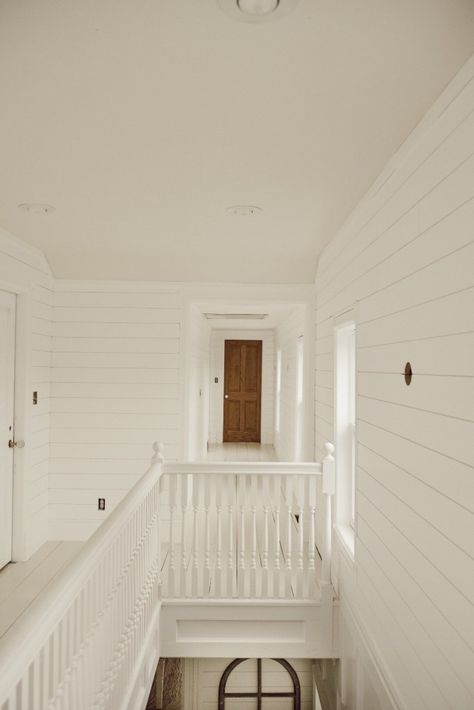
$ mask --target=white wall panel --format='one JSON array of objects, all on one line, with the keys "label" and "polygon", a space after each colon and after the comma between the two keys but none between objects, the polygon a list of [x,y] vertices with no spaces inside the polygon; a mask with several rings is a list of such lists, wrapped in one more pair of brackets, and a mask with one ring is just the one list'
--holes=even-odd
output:
[{"label": "white wall panel", "polygon": [[[339,573],[341,550],[332,570],[340,592],[367,638],[382,678],[399,707],[414,710],[424,707],[463,710],[474,707],[472,628],[474,473],[474,241],[472,229],[474,214],[474,60],[470,61],[448,88],[322,254],[316,280],[317,301],[316,380],[316,457],[322,457],[324,439],[333,437],[333,368],[332,331],[335,316],[354,307],[357,320],[357,433],[358,447],[356,553],[357,572]],[[402,370],[409,360],[415,373],[410,388],[405,385]]]},{"label": "white wall panel", "polygon": [[[181,358],[183,323],[182,294],[177,287],[164,288],[159,285],[58,282],[55,293],[51,398],[50,535],[51,539],[84,539],[91,533],[145,471],[151,456],[151,443],[156,440],[163,441],[167,458],[176,459],[180,456],[182,440],[182,363]],[[98,511],[98,497],[106,499],[106,513]]]}]

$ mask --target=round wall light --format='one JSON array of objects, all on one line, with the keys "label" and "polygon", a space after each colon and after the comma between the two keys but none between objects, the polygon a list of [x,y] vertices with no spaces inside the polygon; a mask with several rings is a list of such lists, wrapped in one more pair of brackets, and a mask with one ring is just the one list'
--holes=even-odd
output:
[{"label": "round wall light", "polygon": [[282,17],[289,13],[297,4],[299,0],[218,0],[218,4],[224,12],[234,19],[240,22],[253,23],[259,23],[268,21]]}]

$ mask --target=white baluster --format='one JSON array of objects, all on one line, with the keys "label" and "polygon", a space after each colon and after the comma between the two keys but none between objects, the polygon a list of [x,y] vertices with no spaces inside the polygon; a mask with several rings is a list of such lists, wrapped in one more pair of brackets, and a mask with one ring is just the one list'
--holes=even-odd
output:
[{"label": "white baluster", "polygon": [[297,506],[298,526],[298,556],[297,565],[296,588],[296,595],[299,599],[303,597],[304,567],[304,492],[305,478],[302,476],[298,476],[295,489],[297,498],[296,502]]},{"label": "white baluster", "polygon": [[269,476],[261,476],[262,484],[263,516],[263,542],[262,565],[262,574],[261,595],[264,599],[269,596],[269,571],[268,567],[269,559],[269,514],[270,508],[269,504],[270,498],[270,483]]},{"label": "white baluster", "polygon": [[287,475],[284,480],[287,512],[287,521],[286,556],[285,590],[285,596],[287,599],[291,598],[292,590],[292,539],[293,517],[292,511],[293,501],[293,476]]},{"label": "white baluster", "polygon": [[259,499],[258,480],[259,477],[255,475],[250,475],[249,477],[250,491],[250,499],[252,503],[251,508],[251,552],[250,575],[250,598],[256,598],[257,594],[257,503]]},{"label": "white baluster", "polygon": [[199,597],[199,561],[198,557],[199,553],[199,508],[200,488],[201,480],[200,476],[196,475],[193,478],[193,544],[192,567],[192,581],[191,585],[193,598]]},{"label": "white baluster", "polygon": [[23,675],[21,682],[21,710],[30,710],[29,696],[30,690],[30,669],[31,668],[27,667],[26,671]]},{"label": "white baluster", "polygon": [[234,596],[234,583],[235,579],[234,574],[234,508],[235,484],[236,486],[235,478],[237,477],[229,475],[226,478],[228,502],[228,543],[227,566],[227,595],[229,598]]},{"label": "white baluster", "polygon": [[208,597],[210,593],[210,584],[211,580],[210,575],[210,514],[211,492],[211,479],[214,484],[214,478],[207,474],[204,478],[204,502],[205,524],[205,550],[204,559],[203,582],[203,596]]},{"label": "white baluster", "polygon": [[183,474],[180,476],[181,490],[180,494],[181,502],[181,559],[180,582],[181,595],[183,598],[187,596],[187,560],[186,529],[186,525],[188,502],[188,489],[189,483],[187,474]]},{"label": "white baluster", "polygon": [[238,597],[244,597],[246,593],[246,552],[245,529],[246,486],[247,476],[241,474],[238,478],[238,502],[240,515],[239,516],[239,531],[238,540],[239,552],[238,575]]},{"label": "white baluster", "polygon": [[274,515],[275,537],[273,577],[273,597],[280,597],[280,547],[281,543],[280,526],[280,509],[281,485],[280,476],[276,475],[273,479],[272,493],[273,501]]},{"label": "white baluster", "polygon": [[307,498],[309,515],[308,525],[309,529],[308,550],[308,563],[307,596],[310,598],[315,598],[317,590],[315,565],[316,547],[316,538],[315,534],[316,526],[316,487],[317,481],[316,476],[311,475],[309,479],[309,489]]},{"label": "white baluster", "polygon": [[215,596],[219,598],[222,594],[222,513],[223,495],[224,481],[222,476],[215,477],[216,495],[216,554],[215,577]]},{"label": "white baluster", "polygon": [[172,474],[168,479],[169,513],[170,517],[169,526],[169,553],[168,576],[168,597],[174,597],[176,592],[175,584],[176,564],[174,538],[175,515],[176,509],[176,477]]}]

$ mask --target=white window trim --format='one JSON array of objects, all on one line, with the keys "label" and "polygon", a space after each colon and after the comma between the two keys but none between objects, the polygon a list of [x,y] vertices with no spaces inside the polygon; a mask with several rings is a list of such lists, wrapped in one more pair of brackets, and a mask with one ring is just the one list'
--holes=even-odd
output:
[{"label": "white window trim", "polygon": [[[351,500],[344,503],[346,510],[350,509],[350,515],[345,514],[341,520],[340,505],[341,496],[339,487],[342,474],[338,473],[338,430],[338,392],[337,387],[338,365],[338,334],[342,330],[351,326],[354,326],[354,338],[356,339],[357,322],[355,309],[351,309],[341,314],[333,319],[334,347],[334,432],[336,447],[336,468],[335,527],[337,538],[352,561],[354,561],[355,553],[355,528],[356,488],[357,452],[355,424],[357,420],[357,349],[355,340],[354,347],[354,425],[353,448],[353,467],[351,493]],[[347,478],[347,471],[345,477]]]}]

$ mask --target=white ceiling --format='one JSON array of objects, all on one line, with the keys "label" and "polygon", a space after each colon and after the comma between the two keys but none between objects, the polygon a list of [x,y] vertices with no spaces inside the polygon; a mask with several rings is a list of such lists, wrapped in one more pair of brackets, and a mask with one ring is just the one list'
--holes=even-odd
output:
[{"label": "white ceiling", "polygon": [[[313,281],[318,254],[384,165],[474,48],[474,0],[301,0],[292,14],[273,22],[251,25],[234,21],[213,0],[0,0],[0,225],[44,250],[56,277],[280,283]],[[226,206],[245,203],[262,206],[260,216],[236,218],[225,215]],[[47,216],[22,213],[16,206],[24,202],[50,203],[57,211]]]}]

